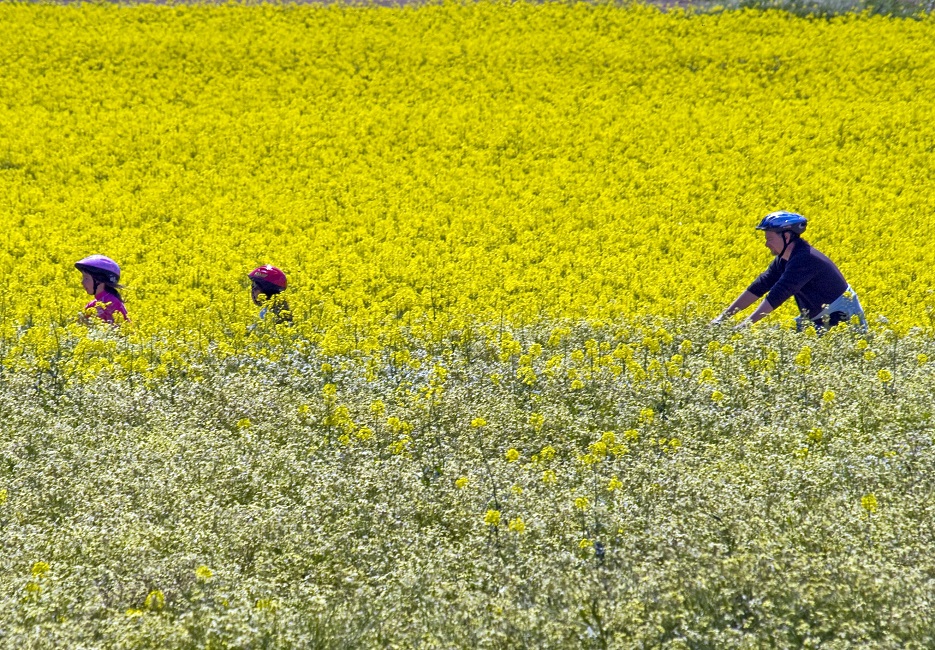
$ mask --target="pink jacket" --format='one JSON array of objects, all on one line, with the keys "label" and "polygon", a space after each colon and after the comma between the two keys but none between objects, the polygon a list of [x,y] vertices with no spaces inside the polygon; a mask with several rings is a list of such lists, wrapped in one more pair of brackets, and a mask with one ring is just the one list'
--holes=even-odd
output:
[{"label": "pink jacket", "polygon": [[124,320],[128,320],[126,309],[122,301],[116,296],[105,289],[101,294],[93,299],[86,305],[85,310],[96,309],[98,317],[109,323],[113,323],[114,319],[114,313],[119,312],[123,315]]}]

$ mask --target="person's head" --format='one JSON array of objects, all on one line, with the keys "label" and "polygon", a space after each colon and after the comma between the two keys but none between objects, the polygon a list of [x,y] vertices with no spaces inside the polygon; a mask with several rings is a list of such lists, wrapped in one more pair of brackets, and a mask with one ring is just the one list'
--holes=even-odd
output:
[{"label": "person's head", "polygon": [[285,275],[279,268],[269,265],[264,265],[253,270],[248,275],[252,283],[251,294],[253,302],[258,305],[263,304],[259,297],[262,296],[267,300],[284,291],[287,287],[287,280]]},{"label": "person's head", "polygon": [[119,282],[121,270],[118,264],[108,257],[101,255],[92,255],[82,259],[75,263],[75,268],[82,272],[82,286],[89,295],[98,295],[102,290],[107,290],[116,294],[120,286]]},{"label": "person's head", "polygon": [[778,211],[769,214],[760,221],[755,229],[765,231],[766,245],[775,256],[782,256],[790,245],[799,239],[807,227],[807,219],[799,214],[786,211]]}]

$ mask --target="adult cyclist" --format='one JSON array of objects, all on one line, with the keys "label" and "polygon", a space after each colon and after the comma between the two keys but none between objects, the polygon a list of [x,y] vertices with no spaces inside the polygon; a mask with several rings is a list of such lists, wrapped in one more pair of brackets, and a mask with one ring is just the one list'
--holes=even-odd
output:
[{"label": "adult cyclist", "polygon": [[761,220],[756,229],[765,232],[766,246],[776,256],[767,269],[729,306],[711,323],[716,324],[752,305],[766,294],[766,299],[737,327],[745,327],[760,320],[784,303],[790,297],[794,297],[801,313],[796,322],[800,332],[810,323],[820,330],[848,321],[854,316],[858,317],[862,327],[866,327],[865,315],[857,297],[833,262],[802,238],[808,222],[804,216],[786,211],[778,211],[769,214]]}]

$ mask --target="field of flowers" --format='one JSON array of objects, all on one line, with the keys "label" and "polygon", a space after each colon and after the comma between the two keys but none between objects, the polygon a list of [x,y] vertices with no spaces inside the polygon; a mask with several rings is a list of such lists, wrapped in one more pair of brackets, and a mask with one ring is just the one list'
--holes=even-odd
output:
[{"label": "field of flowers", "polygon": [[[0,266],[9,272],[0,290],[0,645],[7,647],[762,647],[932,647],[935,643],[935,365],[935,251],[930,243],[935,203],[935,20],[848,15],[823,20],[775,11],[665,12],[638,5],[480,2],[411,7],[0,5]],[[837,262],[869,312],[871,331],[793,332],[791,304],[744,333],[706,325],[770,260],[753,224],[776,208],[809,216],[808,238]],[[118,331],[76,324],[85,299],[74,261],[95,252],[120,261],[131,323]],[[293,325],[258,322],[245,273],[266,262],[289,274]]]}]

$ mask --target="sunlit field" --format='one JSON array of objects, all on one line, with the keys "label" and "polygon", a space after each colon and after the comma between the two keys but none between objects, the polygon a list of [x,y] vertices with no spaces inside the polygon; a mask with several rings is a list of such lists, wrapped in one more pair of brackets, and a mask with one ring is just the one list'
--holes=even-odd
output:
[{"label": "sunlit field", "polygon": [[[748,9],[696,14],[638,6],[479,3],[397,7],[0,5],[0,267],[8,270],[0,297],[0,644],[11,647],[663,647],[667,648],[932,647],[935,643],[935,455],[933,444],[935,261],[930,231],[935,219],[935,21],[850,15],[827,19]],[[792,301],[747,331],[707,325],[772,259],[755,224],[778,208],[808,216],[807,239],[837,263],[866,308],[871,330],[794,331]],[[77,323],[86,297],[73,262],[95,252],[120,261],[130,322],[118,329]],[[286,271],[293,324],[259,321],[246,273],[267,262]]]}]

